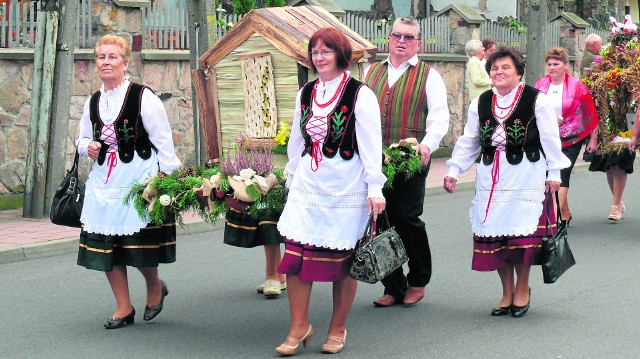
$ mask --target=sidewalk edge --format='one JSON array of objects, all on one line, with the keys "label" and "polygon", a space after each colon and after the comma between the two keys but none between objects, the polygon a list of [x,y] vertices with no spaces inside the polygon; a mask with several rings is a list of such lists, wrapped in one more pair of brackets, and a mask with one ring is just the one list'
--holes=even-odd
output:
[{"label": "sidewalk edge", "polygon": [[[18,262],[47,257],[73,253],[77,252],[79,241],[79,237],[73,237],[69,238],[59,239],[36,243],[20,245],[13,247],[0,249],[0,264],[5,264]],[[184,228],[177,224],[176,231],[178,236],[202,233],[212,231],[217,231],[224,230],[224,226],[219,223],[215,225],[202,221],[185,223]]]}]

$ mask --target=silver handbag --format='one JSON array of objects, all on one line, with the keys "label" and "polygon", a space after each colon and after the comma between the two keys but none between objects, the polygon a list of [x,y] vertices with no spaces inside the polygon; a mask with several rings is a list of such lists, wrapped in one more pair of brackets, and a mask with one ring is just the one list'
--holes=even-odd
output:
[{"label": "silver handbag", "polygon": [[383,231],[374,237],[374,226],[373,215],[370,216],[363,238],[358,241],[354,250],[353,261],[350,270],[351,277],[360,281],[373,284],[381,280],[403,265],[409,259],[400,237],[393,227],[390,226],[386,212],[383,212],[384,215],[383,220],[385,226]]}]

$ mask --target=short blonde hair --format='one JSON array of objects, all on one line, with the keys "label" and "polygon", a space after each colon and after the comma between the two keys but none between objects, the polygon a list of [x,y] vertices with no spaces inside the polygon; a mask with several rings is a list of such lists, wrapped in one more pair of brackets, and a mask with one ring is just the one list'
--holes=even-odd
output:
[{"label": "short blonde hair", "polygon": [[109,34],[111,35],[104,35],[96,44],[94,50],[94,56],[97,56],[99,49],[102,45],[118,45],[121,49],[121,56],[123,57],[124,61],[128,63],[131,57],[131,49],[128,42],[122,37],[117,35]]}]

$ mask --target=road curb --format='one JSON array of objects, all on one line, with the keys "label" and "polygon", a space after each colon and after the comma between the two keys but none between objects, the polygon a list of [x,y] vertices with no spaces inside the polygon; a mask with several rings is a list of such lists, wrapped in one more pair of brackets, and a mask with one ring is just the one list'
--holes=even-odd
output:
[{"label": "road curb", "polygon": [[[2,249],[0,249],[0,264],[5,264],[47,257],[73,253],[78,251],[79,237],[73,237],[71,238],[57,239],[44,242],[29,244]],[[183,226],[177,225],[176,231],[178,236],[202,233],[212,231],[219,231],[224,230],[224,226],[219,222],[215,225],[203,221],[186,223]],[[218,221],[225,221],[223,219]]]}]

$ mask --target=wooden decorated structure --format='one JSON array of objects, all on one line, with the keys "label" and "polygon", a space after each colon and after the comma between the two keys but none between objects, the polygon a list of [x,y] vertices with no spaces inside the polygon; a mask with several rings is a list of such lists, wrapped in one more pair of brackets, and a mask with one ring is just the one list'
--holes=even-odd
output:
[{"label": "wooden decorated structure", "polygon": [[323,8],[313,6],[254,9],[248,13],[198,59],[200,68],[192,71],[199,108],[199,118],[209,159],[220,158],[224,149],[242,133],[252,139],[251,144],[272,144],[280,122],[292,123],[296,94],[306,82],[317,77],[312,71],[307,52],[308,42],[313,33],[323,27],[334,27],[342,31],[350,39],[353,50],[352,56],[351,75],[357,79],[361,78],[365,63],[374,61],[377,50],[375,46],[345,25]]}]

